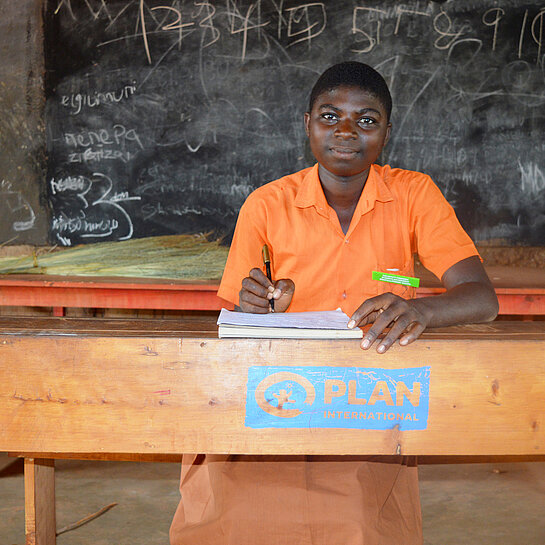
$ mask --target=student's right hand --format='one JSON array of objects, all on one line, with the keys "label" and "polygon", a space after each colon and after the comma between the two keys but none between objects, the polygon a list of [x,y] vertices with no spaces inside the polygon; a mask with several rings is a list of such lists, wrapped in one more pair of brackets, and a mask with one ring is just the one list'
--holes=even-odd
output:
[{"label": "student's right hand", "polygon": [[285,312],[291,302],[295,288],[294,282],[290,279],[282,279],[271,282],[260,268],[255,268],[250,271],[249,276],[243,279],[242,284],[242,288],[239,293],[239,304],[240,308],[243,312],[254,313],[268,313],[270,310],[270,300],[274,299],[275,312]]}]

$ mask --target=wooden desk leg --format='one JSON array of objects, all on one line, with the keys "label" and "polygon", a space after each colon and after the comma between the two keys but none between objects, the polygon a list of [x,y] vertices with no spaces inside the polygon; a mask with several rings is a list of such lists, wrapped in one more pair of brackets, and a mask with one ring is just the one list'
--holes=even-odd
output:
[{"label": "wooden desk leg", "polygon": [[25,527],[26,545],[55,545],[56,541],[55,487],[54,482],[54,459],[43,459],[25,458],[24,463],[25,495]]}]

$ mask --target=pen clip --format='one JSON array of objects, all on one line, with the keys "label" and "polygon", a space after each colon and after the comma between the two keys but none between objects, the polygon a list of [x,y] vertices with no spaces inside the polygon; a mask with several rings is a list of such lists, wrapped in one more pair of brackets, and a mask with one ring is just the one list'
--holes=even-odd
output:
[{"label": "pen clip", "polygon": [[270,263],[270,256],[268,246],[265,244],[262,249],[263,263],[265,264]]}]

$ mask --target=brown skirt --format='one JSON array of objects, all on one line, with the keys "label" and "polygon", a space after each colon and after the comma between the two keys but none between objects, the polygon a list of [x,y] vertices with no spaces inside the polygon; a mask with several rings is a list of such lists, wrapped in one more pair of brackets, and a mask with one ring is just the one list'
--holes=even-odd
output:
[{"label": "brown skirt", "polygon": [[235,456],[183,455],[180,489],[182,498],[175,514],[170,531],[170,545],[421,545],[423,541],[416,458],[398,457],[311,456]]}]

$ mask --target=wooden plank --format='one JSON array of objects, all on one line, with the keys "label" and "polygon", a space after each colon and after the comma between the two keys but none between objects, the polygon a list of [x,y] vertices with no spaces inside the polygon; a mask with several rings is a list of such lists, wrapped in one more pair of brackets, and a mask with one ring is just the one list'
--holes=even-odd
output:
[{"label": "wooden plank", "polygon": [[25,527],[26,545],[55,545],[56,541],[55,489],[54,482],[54,461],[46,459],[25,458]]},{"label": "wooden plank", "polygon": [[[494,329],[484,329],[482,338],[467,336],[471,328],[454,328],[450,339],[429,337],[403,348],[396,346],[384,355],[361,351],[357,341],[231,340],[183,337],[24,336],[0,335],[0,362],[10,371],[0,383],[0,450],[36,452],[175,454],[186,452],[276,454],[308,454],[509,455],[537,455],[545,453],[545,368],[542,364],[545,351],[544,323],[531,335],[525,335],[527,323],[497,328],[511,333],[512,339]],[[431,367],[429,419],[427,429],[410,431],[335,429],[256,429],[245,427],[246,386],[249,366],[321,366],[395,369],[427,365]]]},{"label": "wooden plank", "polygon": [[[69,459],[97,461],[118,461],[141,462],[164,463],[181,463],[182,459],[182,454],[145,454],[123,453],[45,453],[11,452],[8,456],[22,458],[32,458],[38,456],[50,459]],[[441,464],[497,463],[541,462],[545,462],[545,454],[537,455],[531,454],[526,455],[422,455],[418,456],[418,465]],[[385,462],[392,458],[388,455],[384,455],[383,458]],[[380,457],[374,455],[373,460],[378,461]]]},{"label": "wooden plank", "polygon": [[[146,454],[124,453],[108,453],[104,452],[98,453],[94,452],[88,453],[74,453],[42,452],[38,453],[34,452],[10,452],[9,455],[13,461],[18,461],[19,458],[33,458],[38,456],[42,458],[52,459],[69,459],[82,460],[105,461],[149,462],[152,463],[181,463],[183,454]],[[521,461],[534,461],[525,459]],[[544,455],[542,461],[545,461]]]},{"label": "wooden plank", "polygon": [[536,316],[545,314],[545,293],[537,293],[537,290],[522,290],[518,293],[515,293],[514,290],[506,290],[499,288],[496,290],[499,303],[499,315],[517,315]]},{"label": "wooden plank", "polygon": [[[193,316],[184,316],[182,320],[134,319],[61,318],[57,317],[0,317],[0,334],[16,336],[61,336],[65,335],[85,337],[110,336],[117,337],[185,337],[189,338],[202,337],[217,338],[216,313],[206,314],[200,313]],[[440,328],[428,329],[422,334],[422,339],[451,339],[455,338],[476,339],[533,339],[545,339],[545,325],[544,321],[527,322],[523,326],[518,322],[498,321],[484,324],[470,324]]]},{"label": "wooden plank", "polygon": [[206,290],[200,289],[187,289],[185,286],[175,290],[169,285],[156,288],[146,285],[140,286],[137,290],[130,286],[116,285],[111,287],[89,286],[66,286],[62,287],[53,285],[19,285],[9,284],[0,286],[0,299],[5,306],[38,306],[61,307],[100,308],[159,309],[182,310],[219,310],[223,307],[232,309],[233,305],[217,297],[215,289]]},{"label": "wooden plank", "polygon": [[0,317],[0,333],[16,336],[61,336],[65,335],[76,336],[168,336],[217,337],[216,314],[206,317],[201,314],[194,317],[186,316],[183,321],[150,319],[129,320],[116,318],[112,319],[42,317],[37,318],[21,317]]},{"label": "wooden plank", "polygon": [[15,306],[40,306],[63,307],[153,309],[192,310],[218,310],[223,307],[232,308],[231,304],[217,297],[218,281],[187,282],[179,280],[139,278],[26,275],[0,275],[0,300],[2,305]]}]

